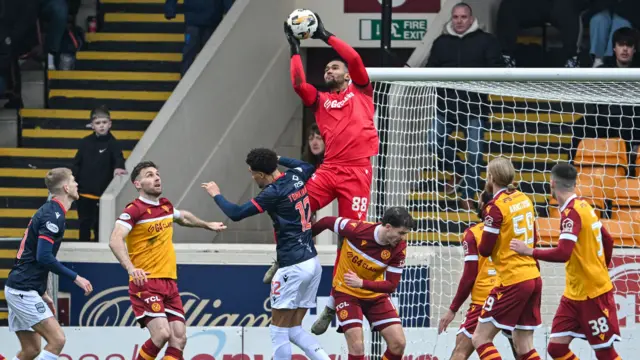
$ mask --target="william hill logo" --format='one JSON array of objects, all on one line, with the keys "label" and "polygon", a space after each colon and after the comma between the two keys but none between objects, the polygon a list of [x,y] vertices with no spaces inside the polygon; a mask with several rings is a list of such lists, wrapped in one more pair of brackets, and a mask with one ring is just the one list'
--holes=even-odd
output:
[{"label": "william hill logo", "polygon": [[[271,324],[271,310],[268,297],[263,301],[262,311],[256,314],[252,313],[241,314],[226,312],[223,300],[218,298],[214,299],[202,298],[192,292],[181,292],[181,296],[185,313],[186,326],[232,326],[265,327]],[[131,308],[128,293],[128,285],[110,288],[100,292],[91,297],[81,309],[78,319],[78,326],[136,326],[136,320]],[[161,311],[159,307],[152,310]]]}]

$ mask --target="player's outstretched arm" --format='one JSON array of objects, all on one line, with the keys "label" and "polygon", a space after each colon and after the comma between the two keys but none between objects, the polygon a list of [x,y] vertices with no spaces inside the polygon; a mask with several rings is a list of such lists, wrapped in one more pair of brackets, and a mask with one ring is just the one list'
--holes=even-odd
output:
[{"label": "player's outstretched arm", "polygon": [[312,226],[312,236],[314,237],[322,232],[327,229],[330,229],[335,232],[334,227],[338,218],[339,217],[331,216],[327,216],[315,222]]},{"label": "player's outstretched arm", "polygon": [[288,168],[292,169],[297,168],[304,174],[306,179],[309,179],[316,169],[313,165],[301,160],[297,159],[278,156],[278,160],[279,164]]},{"label": "player's outstretched arm", "polygon": [[208,222],[201,219],[196,216],[192,213],[186,210],[179,210],[179,216],[175,218],[175,222],[182,226],[186,227],[190,227],[201,228],[213,231],[219,232],[226,229],[226,227],[223,223],[219,222]]},{"label": "player's outstretched arm", "polygon": [[[147,281],[147,277],[150,273],[142,269],[136,268],[130,259],[125,243],[125,239],[130,231],[130,227],[131,225],[124,221],[119,219],[116,222],[109,241],[109,247],[121,265],[127,272],[137,286],[142,286]],[[131,221],[130,217],[127,221]]]},{"label": "player's outstretched arm", "polygon": [[312,85],[306,82],[306,77],[299,52],[300,52],[300,42],[293,34],[285,20],[284,27],[285,35],[290,46],[291,59],[290,62],[290,72],[292,84],[295,91],[302,100],[305,106],[311,106],[316,103],[318,95],[317,89]]},{"label": "player's outstretched arm", "polygon": [[[253,199],[241,205],[234,204],[222,196],[219,188],[215,182],[209,182],[207,183],[203,183],[201,187],[205,189],[210,196],[213,197],[216,203],[223,212],[227,216],[233,221],[236,222],[248,217],[255,215],[263,211],[261,206]],[[262,195],[262,193],[258,196]]]},{"label": "player's outstretched arm", "polygon": [[333,48],[346,63],[349,69],[349,73],[354,84],[360,87],[365,87],[370,84],[370,80],[362,59],[355,49],[354,49],[345,42],[326,30],[323,23],[317,13],[315,15],[318,21],[318,27],[313,36],[313,38],[322,40]]}]

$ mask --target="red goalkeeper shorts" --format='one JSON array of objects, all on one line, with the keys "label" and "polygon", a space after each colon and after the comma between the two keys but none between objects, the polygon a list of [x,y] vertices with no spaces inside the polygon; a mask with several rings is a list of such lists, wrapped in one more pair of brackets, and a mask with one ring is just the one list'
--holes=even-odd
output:
[{"label": "red goalkeeper shorts", "polygon": [[322,208],[331,203],[334,199],[338,198],[338,216],[356,220],[365,220],[370,201],[370,196],[372,177],[372,167],[369,162],[368,165],[358,166],[344,166],[326,165],[322,164],[306,184],[307,189],[311,204],[311,211],[314,212]]}]

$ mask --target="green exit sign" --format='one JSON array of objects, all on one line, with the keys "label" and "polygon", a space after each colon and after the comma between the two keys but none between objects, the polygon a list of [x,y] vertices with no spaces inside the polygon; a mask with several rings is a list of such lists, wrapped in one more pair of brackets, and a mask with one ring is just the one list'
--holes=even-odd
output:
[{"label": "green exit sign", "polygon": [[[421,41],[427,29],[427,19],[421,19],[413,20],[405,19],[396,20],[392,20],[391,33],[391,40],[417,41]],[[381,40],[381,20],[377,19],[360,19],[360,40]]]}]

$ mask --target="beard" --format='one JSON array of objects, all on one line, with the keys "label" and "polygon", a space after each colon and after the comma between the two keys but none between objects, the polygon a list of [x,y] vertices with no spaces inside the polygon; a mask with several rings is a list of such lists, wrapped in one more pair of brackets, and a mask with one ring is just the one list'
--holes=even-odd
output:
[{"label": "beard", "polygon": [[345,83],[345,79],[344,78],[336,79],[335,77],[330,80],[324,82],[329,88],[333,89],[337,89],[341,88],[344,83]]},{"label": "beard", "polygon": [[162,194],[162,190],[161,187],[158,191],[155,187],[151,187],[151,188],[144,190],[145,194],[156,197],[161,195]]}]

